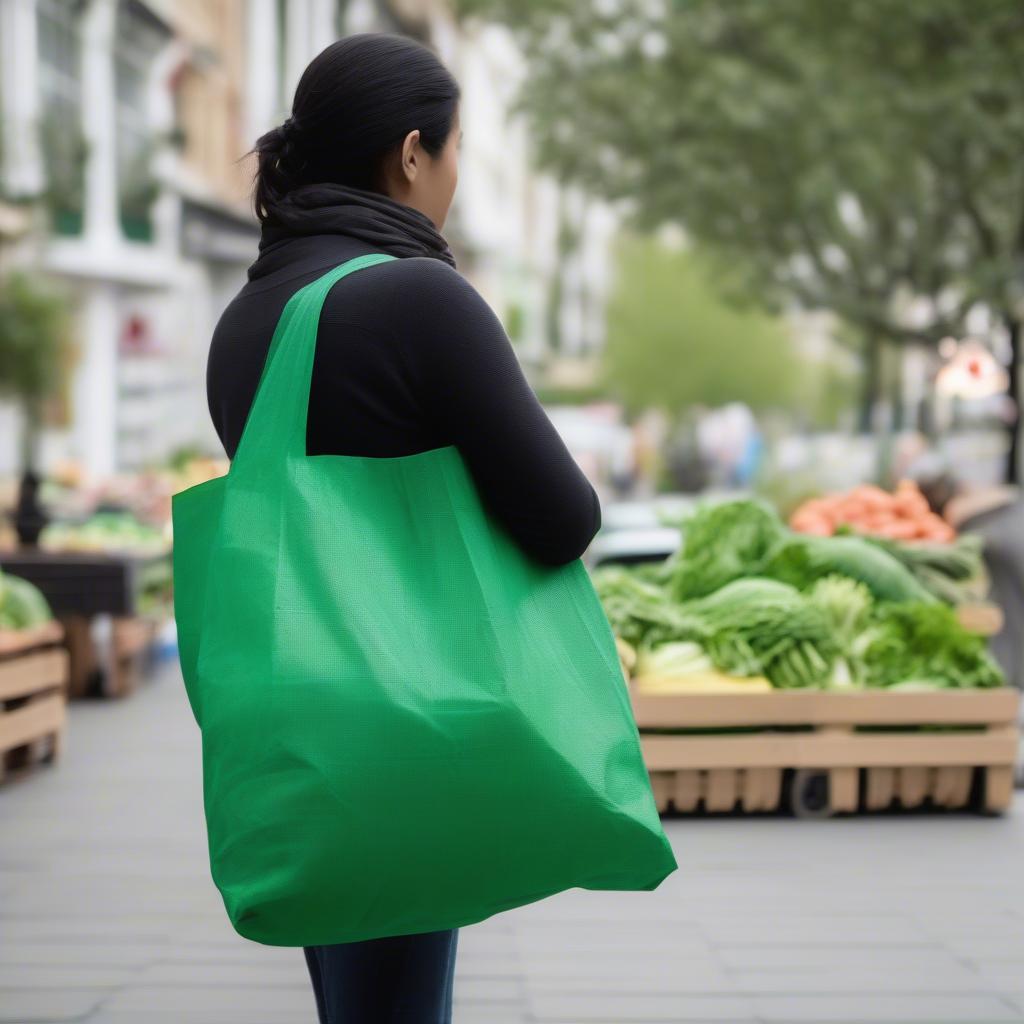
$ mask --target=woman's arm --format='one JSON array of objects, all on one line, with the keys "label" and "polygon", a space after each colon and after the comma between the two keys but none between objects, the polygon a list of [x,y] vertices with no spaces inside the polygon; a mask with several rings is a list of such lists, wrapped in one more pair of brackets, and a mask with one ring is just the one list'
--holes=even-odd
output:
[{"label": "woman's arm", "polygon": [[401,269],[407,285],[395,290],[395,301],[403,304],[403,337],[395,339],[420,398],[424,415],[458,447],[480,492],[483,503],[527,553],[545,564],[568,564],[583,553],[601,525],[601,509],[597,493],[564,444],[527,381],[510,340],[490,306],[463,276],[442,262],[428,258],[408,258]]}]

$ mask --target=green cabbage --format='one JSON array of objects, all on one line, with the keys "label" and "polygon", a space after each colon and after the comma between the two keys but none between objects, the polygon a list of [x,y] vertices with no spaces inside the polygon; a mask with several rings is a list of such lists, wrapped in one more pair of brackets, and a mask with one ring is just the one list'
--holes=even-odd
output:
[{"label": "green cabbage", "polygon": [[29,582],[19,577],[0,572],[0,629],[22,629],[40,625],[51,620],[53,616],[51,608],[39,589]]}]

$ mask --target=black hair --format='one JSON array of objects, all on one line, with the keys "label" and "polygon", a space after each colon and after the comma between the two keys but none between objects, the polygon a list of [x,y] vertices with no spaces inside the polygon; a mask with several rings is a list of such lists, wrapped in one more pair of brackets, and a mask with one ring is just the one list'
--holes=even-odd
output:
[{"label": "black hair", "polygon": [[256,216],[263,222],[271,213],[274,205],[296,186],[329,182],[382,192],[383,171],[410,130],[420,130],[420,143],[432,158],[440,154],[450,136],[461,88],[433,51],[412,39],[392,33],[360,33],[341,38],[321,51],[306,67],[296,87],[291,115],[284,123],[263,134],[249,152],[258,154],[252,198]]}]

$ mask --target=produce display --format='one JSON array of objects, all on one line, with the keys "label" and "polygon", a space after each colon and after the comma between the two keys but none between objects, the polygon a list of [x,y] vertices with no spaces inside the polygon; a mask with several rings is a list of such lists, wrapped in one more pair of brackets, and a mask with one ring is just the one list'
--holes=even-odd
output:
[{"label": "produce display", "polygon": [[910,548],[913,542],[853,535],[804,534],[787,528],[772,508],[758,501],[745,499],[699,508],[684,525],[683,545],[665,561],[632,567],[608,564],[594,569],[594,584],[615,633],[624,671],[640,689],[662,692],[726,692],[728,687],[851,689],[943,689],[1004,686],[1002,673],[989,653],[986,638],[966,629],[953,607],[968,593],[965,583],[979,579],[980,548],[964,537],[941,554],[935,545]]},{"label": "produce display", "polygon": [[164,530],[140,521],[134,516],[125,512],[99,512],[80,523],[54,522],[46,526],[42,532],[39,543],[41,548],[54,551],[90,551],[141,554],[159,553],[168,549],[168,541]]},{"label": "produce display", "polygon": [[154,617],[173,617],[173,575],[171,558],[155,561],[145,566],[140,573],[140,587],[136,602],[136,609],[139,615]]},{"label": "produce display", "polygon": [[952,542],[956,536],[954,528],[930,509],[928,502],[916,484],[910,480],[901,480],[893,494],[873,485],[862,485],[844,493],[828,495],[806,501],[794,511],[789,524],[794,531],[824,536],[832,535],[844,527],[855,532],[897,540],[923,540],[944,543]]},{"label": "produce display", "polygon": [[[174,457],[168,465],[116,473],[98,478],[92,478],[76,460],[56,461],[43,480],[40,492],[41,503],[55,522],[80,523],[96,514],[111,515],[116,510],[156,529],[163,529],[169,541],[172,496],[179,491],[226,473],[229,468],[229,460],[187,454]],[[0,479],[0,505],[11,509],[17,501],[18,480],[14,478]],[[0,539],[5,547],[14,545],[12,528],[5,536],[0,527]]]},{"label": "produce display", "polygon": [[962,533],[953,543],[902,542],[870,537],[871,542],[877,545],[901,562],[932,595],[952,605],[983,600],[988,592],[989,582],[982,555],[983,543],[981,536]]},{"label": "produce display", "polygon": [[41,625],[53,619],[53,613],[43,594],[31,583],[19,577],[0,572],[0,630],[15,629],[27,629]]}]

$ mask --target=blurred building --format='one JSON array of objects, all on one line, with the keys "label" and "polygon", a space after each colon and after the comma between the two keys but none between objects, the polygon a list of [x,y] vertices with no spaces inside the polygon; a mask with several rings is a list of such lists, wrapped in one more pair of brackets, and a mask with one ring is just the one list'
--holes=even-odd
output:
[{"label": "blurred building", "polygon": [[[600,346],[607,243],[615,217],[531,172],[525,131],[506,116],[523,61],[504,29],[458,25],[442,0],[0,0],[0,267],[18,264],[41,268],[65,284],[73,305],[77,355],[64,423],[50,426],[43,440],[43,460],[70,456],[96,477],[162,460],[177,448],[192,445],[220,454],[204,398],[206,349],[217,317],[243,281],[255,254],[259,228],[248,204],[253,162],[244,156],[259,135],[285,116],[298,79],[309,60],[338,36],[359,31],[399,31],[432,45],[462,83],[464,144],[459,189],[446,230],[460,267],[493,305],[530,367],[545,362],[553,351],[565,358],[585,357]],[[0,474],[16,470],[17,431],[11,410],[0,409]]]},{"label": "blurred building", "polygon": [[[244,169],[234,162],[244,149],[245,0],[141,2],[133,0],[0,0],[3,136],[3,195],[32,211],[32,228],[10,245],[8,262],[24,263],[54,274],[65,284],[73,305],[77,356],[64,428],[49,430],[43,453],[79,459],[88,472],[99,476],[159,459],[179,446],[209,440],[202,371],[211,324],[250,263],[257,233],[245,203]],[[14,448],[5,444],[0,456],[9,471]]]}]

